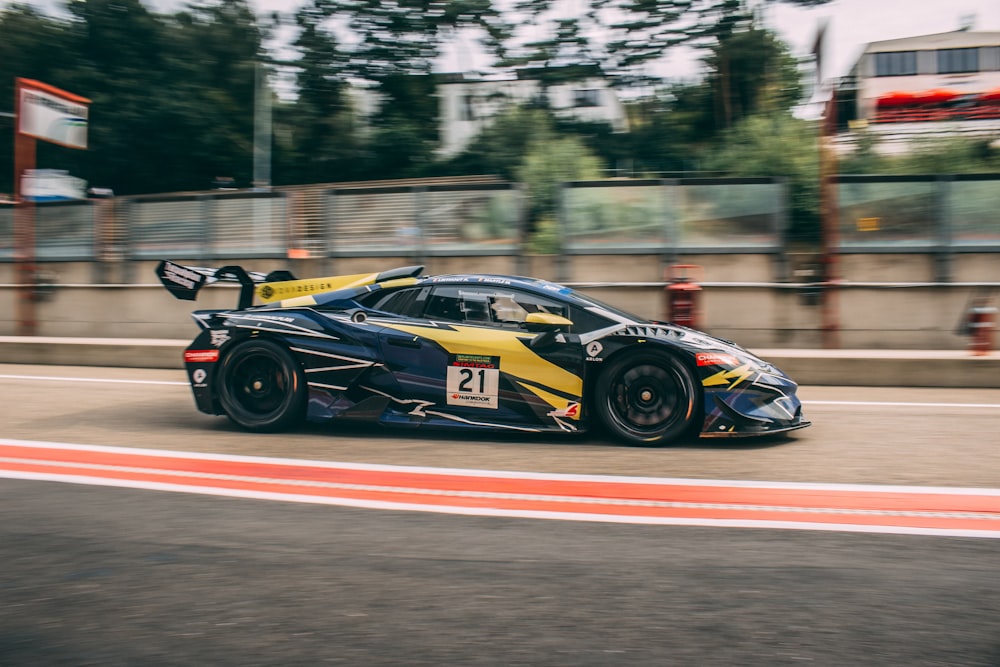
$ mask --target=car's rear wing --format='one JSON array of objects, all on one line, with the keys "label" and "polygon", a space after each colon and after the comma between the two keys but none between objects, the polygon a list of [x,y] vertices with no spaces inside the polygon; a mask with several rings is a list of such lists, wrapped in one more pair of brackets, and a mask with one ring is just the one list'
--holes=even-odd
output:
[{"label": "car's rear wing", "polygon": [[378,273],[349,275],[297,280],[291,272],[284,270],[273,271],[267,274],[249,271],[238,265],[225,266],[218,269],[188,266],[168,261],[161,261],[156,269],[157,276],[166,289],[178,299],[194,301],[200,289],[208,284],[221,281],[239,283],[241,287],[238,309],[244,309],[252,306],[255,295],[262,303],[312,297],[316,294],[405,278],[414,278],[422,272],[424,266],[407,266]]}]

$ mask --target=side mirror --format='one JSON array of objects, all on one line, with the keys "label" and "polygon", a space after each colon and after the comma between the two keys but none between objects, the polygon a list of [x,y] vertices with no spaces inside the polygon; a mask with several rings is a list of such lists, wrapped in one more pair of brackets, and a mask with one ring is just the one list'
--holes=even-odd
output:
[{"label": "side mirror", "polygon": [[549,313],[534,312],[526,315],[525,322],[526,328],[530,331],[540,332],[553,331],[572,326],[573,322],[565,317]]},{"label": "side mirror", "polygon": [[531,348],[541,348],[553,344],[557,339],[557,334],[560,330],[573,325],[572,321],[564,317],[558,315],[547,313],[536,313],[528,313],[525,319],[525,325],[528,331],[537,332],[542,332],[532,339],[529,344]]}]

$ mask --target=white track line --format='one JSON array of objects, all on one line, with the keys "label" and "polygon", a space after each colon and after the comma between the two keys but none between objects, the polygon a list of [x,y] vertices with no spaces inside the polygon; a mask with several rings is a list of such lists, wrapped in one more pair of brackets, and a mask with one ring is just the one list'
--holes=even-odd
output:
[{"label": "white track line", "polygon": [[850,406],[855,407],[862,406],[897,407],[940,408],[940,407],[982,409],[996,409],[1000,408],[1000,404],[980,403],[958,403],[936,402],[894,402],[862,401],[841,401],[819,400],[802,400],[803,404],[807,406]]},{"label": "white track line", "polygon": [[190,384],[185,381],[134,380],[126,379],[102,378],[89,378],[58,376],[41,376],[0,374],[0,379],[36,381],[90,382],[95,383],[126,384],[165,385],[175,385],[186,386]]},{"label": "white track line", "polygon": [[[634,516],[615,514],[563,512],[556,510],[539,510],[431,505],[409,502],[358,499],[200,486],[135,480],[102,478],[83,474],[59,474],[57,464],[52,473],[8,471],[0,469],[0,478],[58,482],[98,486],[107,486],[255,499],[334,505],[374,509],[416,511],[463,515],[637,524],[759,528],[980,538],[1000,539],[1000,530],[979,530],[850,524],[791,521]],[[590,479],[596,481],[629,480],[637,483],[644,479],[588,475],[572,475],[420,468],[405,466],[382,466],[225,455],[192,454],[184,452],[0,439],[0,444],[41,449],[66,449],[124,453],[142,456],[163,456],[193,459],[215,459],[221,461],[241,461],[293,463],[302,466],[360,468],[406,471],[421,470],[447,474],[487,474],[497,477],[547,478],[554,479]],[[679,482],[683,481],[702,485],[818,488],[839,489],[849,488],[890,492],[911,489],[924,493],[942,492],[992,496],[1000,494],[1000,489],[972,489],[825,484],[794,484],[767,482],[746,482],[719,480],[676,480],[645,478],[660,483]]]}]

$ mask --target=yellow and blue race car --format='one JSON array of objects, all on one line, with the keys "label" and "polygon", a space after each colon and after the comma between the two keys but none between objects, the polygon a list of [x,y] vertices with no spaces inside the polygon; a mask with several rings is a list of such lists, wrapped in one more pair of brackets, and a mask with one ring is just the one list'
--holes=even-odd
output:
[{"label": "yellow and blue race car", "polygon": [[163,261],[156,270],[161,283],[177,298],[195,300],[201,287],[221,280],[241,283],[238,307],[231,310],[198,310],[191,315],[202,330],[183,355],[198,410],[222,416],[251,431],[278,431],[300,423],[352,419],[397,426],[496,429],[526,432],[583,432],[600,426],[625,443],[655,447],[692,436],[743,436],[778,433],[806,427],[794,382],[774,366],[732,343],[686,327],[639,318],[564,286],[533,278],[475,274],[422,276],[423,266],[404,267],[377,273],[297,280],[290,272],[254,273],[235,265],[212,269]]}]

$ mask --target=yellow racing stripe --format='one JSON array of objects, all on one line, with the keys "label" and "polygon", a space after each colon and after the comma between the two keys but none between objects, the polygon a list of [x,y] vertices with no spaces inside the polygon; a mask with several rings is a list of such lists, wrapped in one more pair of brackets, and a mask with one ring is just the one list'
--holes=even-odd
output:
[{"label": "yellow racing stripe", "polygon": [[427,327],[397,324],[381,324],[386,327],[435,341],[451,354],[495,355],[500,357],[500,370],[505,373],[548,388],[575,398],[569,400],[527,384],[520,384],[557,409],[566,408],[569,402],[581,400],[583,386],[583,379],[534,353],[522,340],[535,335],[520,332],[454,325],[450,328]]},{"label": "yellow racing stripe", "polygon": [[264,303],[279,301],[352,287],[374,284],[379,273],[371,273],[296,280],[262,283],[256,286],[255,291],[257,297]]}]

